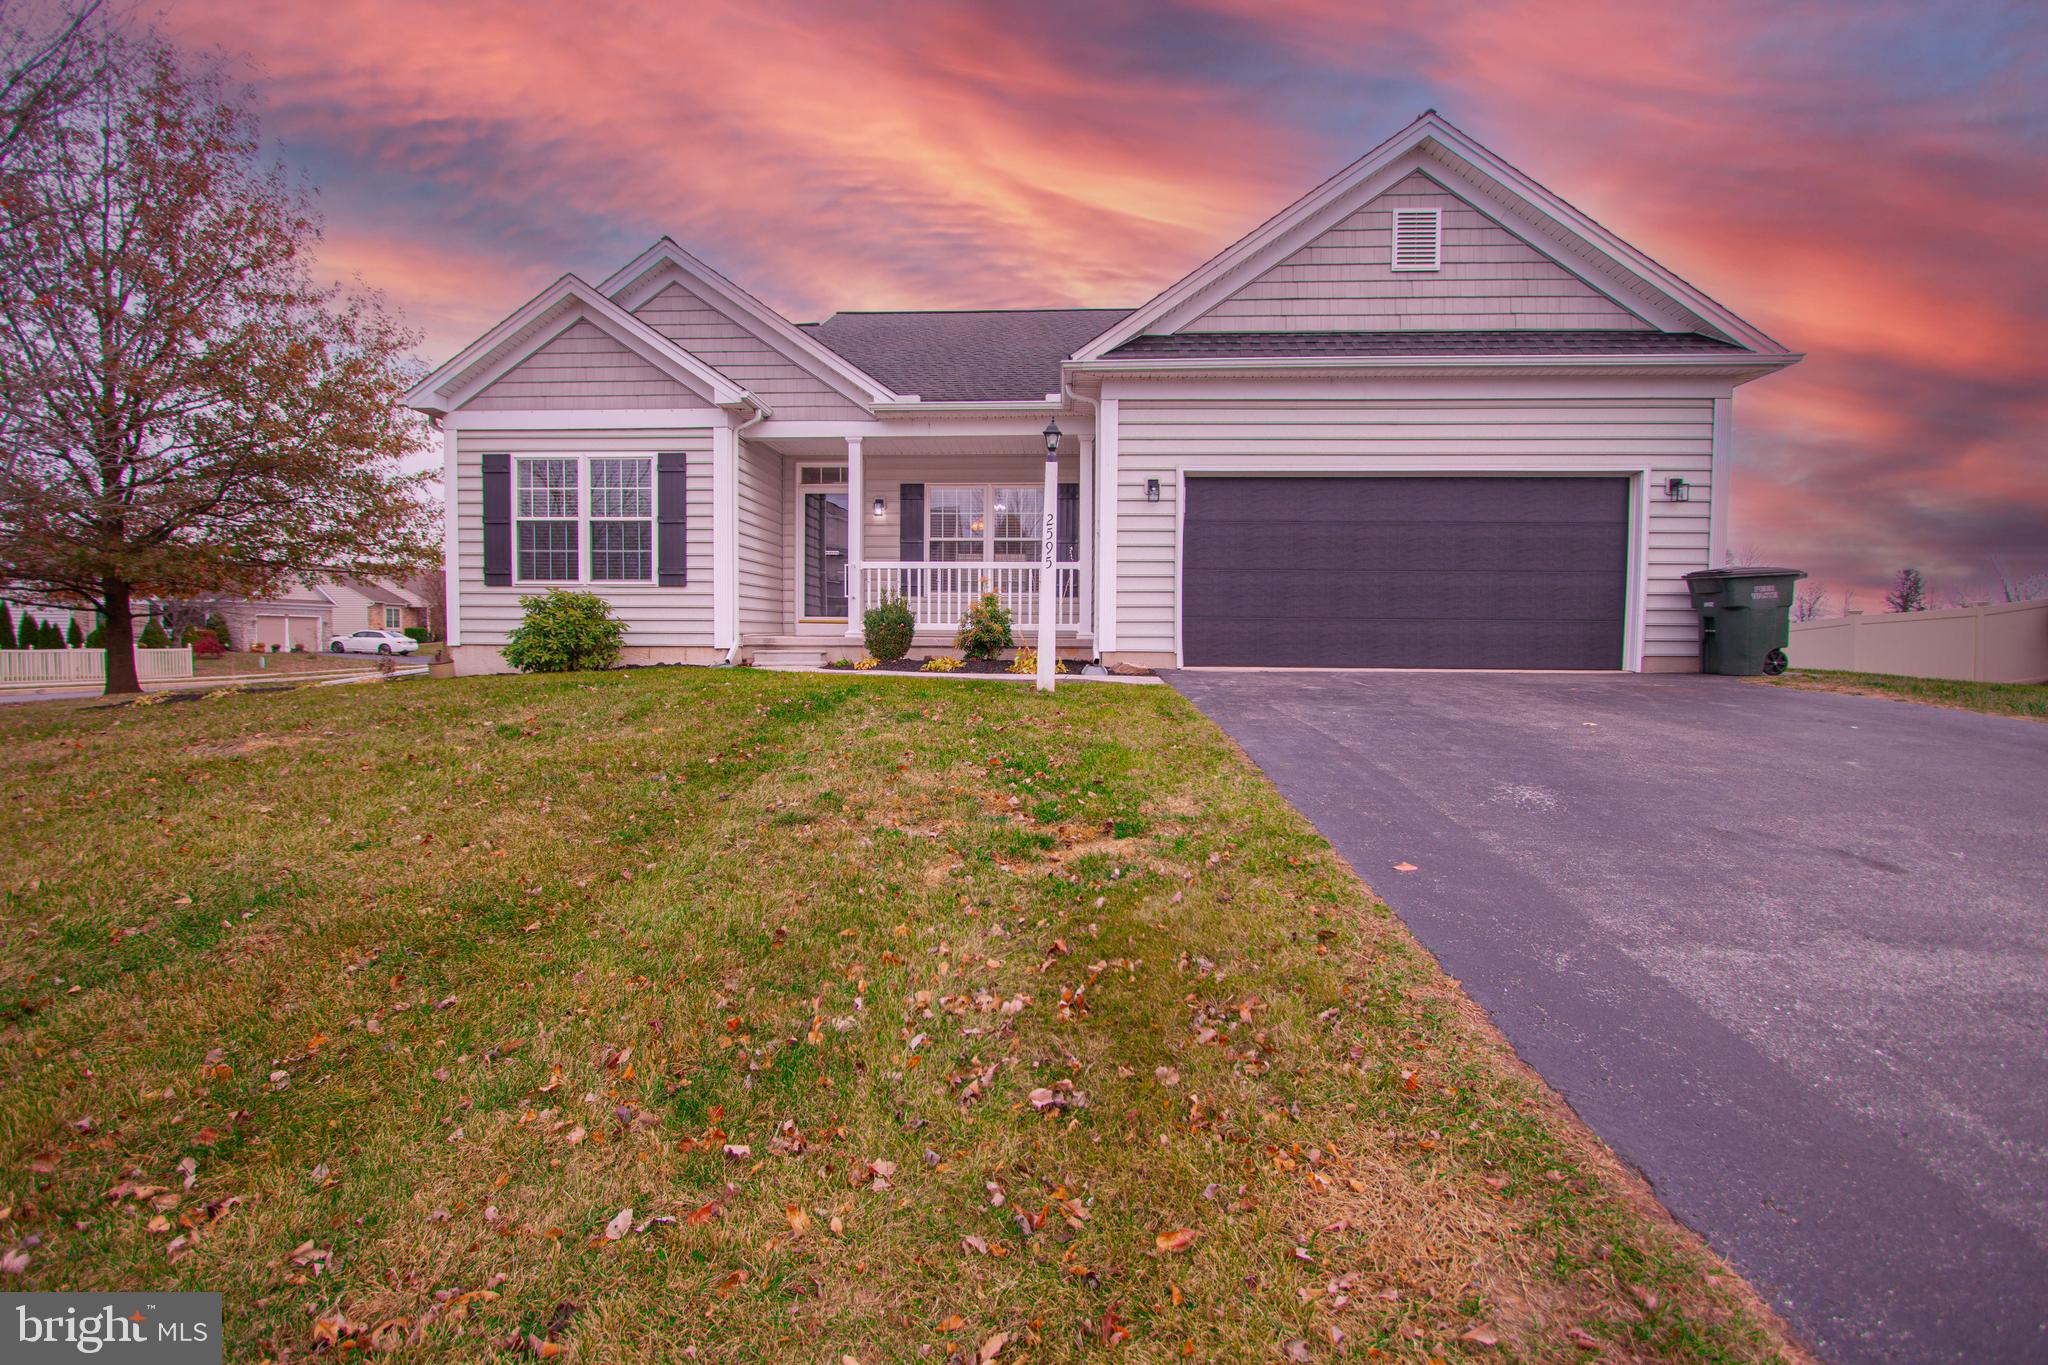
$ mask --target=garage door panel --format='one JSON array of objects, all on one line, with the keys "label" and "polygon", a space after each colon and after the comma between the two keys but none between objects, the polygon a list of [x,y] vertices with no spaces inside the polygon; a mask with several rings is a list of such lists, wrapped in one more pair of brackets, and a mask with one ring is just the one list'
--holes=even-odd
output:
[{"label": "garage door panel", "polygon": [[1227,564],[1249,570],[1278,569],[1348,573],[1362,564],[1399,564],[1421,572],[1508,571],[1607,571],[1626,552],[1626,525],[1590,525],[1561,535],[1557,523],[1520,522],[1362,523],[1258,521],[1187,526],[1188,564]]},{"label": "garage door panel", "polygon": [[1625,608],[1625,594],[1612,575],[1598,572],[1557,572],[1544,575],[1544,587],[1504,591],[1498,574],[1473,572],[1392,571],[1368,578],[1352,575],[1329,579],[1316,590],[1303,592],[1297,570],[1193,572],[1187,576],[1189,606],[1184,609],[1183,623],[1232,618],[1320,620],[1411,620],[1441,618],[1476,622],[1562,618],[1610,621]]},{"label": "garage door panel", "polygon": [[1611,669],[1621,667],[1627,586],[1629,487],[1626,478],[1487,476],[1298,477],[1195,476],[1188,480],[1181,584],[1183,649],[1189,665]]},{"label": "garage door panel", "polygon": [[1278,657],[1297,667],[1571,669],[1589,666],[1583,660],[1606,648],[1612,633],[1606,622],[1498,622],[1484,630],[1474,630],[1471,621],[1289,621],[1251,622],[1240,620],[1219,624],[1204,663],[1211,666],[1271,666]]},{"label": "garage door panel", "polygon": [[[1341,523],[1473,521],[1516,524],[1531,521],[1605,523],[1628,518],[1628,486],[1625,478],[1487,476],[1253,477],[1193,476],[1189,488],[1226,494],[1213,500],[1190,498],[1187,523],[1271,520],[1300,524]],[[1357,492],[1362,485],[1370,485],[1370,497]]]}]

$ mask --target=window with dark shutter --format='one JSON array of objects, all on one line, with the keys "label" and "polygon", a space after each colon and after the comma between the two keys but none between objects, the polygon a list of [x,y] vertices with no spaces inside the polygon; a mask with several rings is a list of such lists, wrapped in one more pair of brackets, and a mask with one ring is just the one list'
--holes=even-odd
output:
[{"label": "window with dark shutter", "polygon": [[682,586],[687,584],[687,456],[684,452],[662,452],[657,455],[657,492],[656,560],[659,585],[664,586]]},{"label": "window with dark shutter", "polygon": [[510,586],[512,573],[511,478],[509,453],[487,453],[482,455],[483,575],[486,586]]}]

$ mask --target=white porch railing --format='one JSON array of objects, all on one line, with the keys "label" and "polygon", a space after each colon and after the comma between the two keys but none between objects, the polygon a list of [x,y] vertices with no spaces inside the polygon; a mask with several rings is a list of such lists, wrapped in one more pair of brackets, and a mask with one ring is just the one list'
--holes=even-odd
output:
[{"label": "white porch railing", "polygon": [[[60,650],[0,650],[0,685],[72,685],[105,682],[105,650],[98,648],[68,648]],[[143,682],[188,679],[194,676],[193,653],[191,647],[137,648],[135,652],[138,680]]]},{"label": "white porch railing", "polygon": [[[1039,625],[1039,564],[868,562],[860,567],[855,618],[895,597],[908,602],[919,629],[955,630],[968,607],[987,592],[994,592],[1010,612],[1016,631]],[[1080,566],[1076,564],[1055,565],[1056,605],[1055,626],[1079,629],[1084,619]]]}]

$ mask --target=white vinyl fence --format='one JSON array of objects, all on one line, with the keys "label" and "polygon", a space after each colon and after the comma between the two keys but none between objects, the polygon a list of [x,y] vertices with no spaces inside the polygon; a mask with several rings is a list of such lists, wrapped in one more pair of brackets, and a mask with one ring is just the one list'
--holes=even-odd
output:
[{"label": "white vinyl fence", "polygon": [[[105,650],[97,648],[68,648],[60,650],[0,650],[0,687],[39,686],[102,685],[105,678]],[[135,650],[138,677],[143,683],[193,678],[193,650],[189,647],[139,648]]]},{"label": "white vinyl fence", "polygon": [[2048,681],[2048,600],[1906,613],[1862,614],[1793,624],[1787,650],[1793,667],[1972,681],[2029,683]]}]

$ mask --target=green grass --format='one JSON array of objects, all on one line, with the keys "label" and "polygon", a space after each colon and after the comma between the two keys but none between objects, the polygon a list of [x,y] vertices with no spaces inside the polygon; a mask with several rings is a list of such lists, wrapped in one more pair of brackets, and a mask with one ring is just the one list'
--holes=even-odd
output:
[{"label": "green grass", "polygon": [[1574,1330],[1629,1358],[1742,1362],[1796,1355],[1747,1293],[1536,1085],[1369,891],[1217,732],[1168,688],[1067,687],[1051,700],[1006,684],[655,670],[239,694],[119,707],[67,702],[1,712],[0,1249],[29,1255],[7,1287],[224,1291],[228,1359],[303,1358],[326,1338],[407,1361],[485,1359],[555,1343],[584,1360],[949,1361],[1005,1334],[998,1360],[1276,1360],[1296,1341],[1311,1359],[1455,1359],[1471,1329],[1498,1336],[1497,1359],[1582,1359]]},{"label": "green grass", "polygon": [[1820,690],[1890,698],[1996,715],[2048,720],[2048,685],[1991,683],[1824,670],[1795,670],[1775,678],[1761,680],[1773,685],[1801,690]]}]

